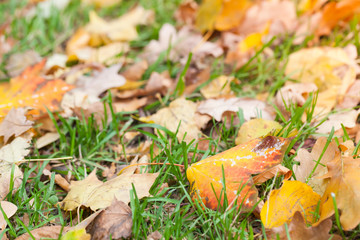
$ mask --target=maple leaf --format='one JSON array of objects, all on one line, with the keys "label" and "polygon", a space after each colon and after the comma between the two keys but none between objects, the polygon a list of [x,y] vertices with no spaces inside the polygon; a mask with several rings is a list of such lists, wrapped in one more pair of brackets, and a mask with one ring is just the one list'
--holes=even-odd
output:
[{"label": "maple leaf", "polygon": [[269,198],[265,203],[261,211],[261,219],[263,223],[266,228],[271,228],[278,227],[291,220],[296,211],[300,211],[304,215],[307,222],[310,223],[314,223],[316,220],[313,214],[315,211],[318,203],[320,199],[320,195],[314,192],[311,187],[306,184],[299,181],[287,181],[285,180],[282,187],[280,189],[271,191]]},{"label": "maple leaf", "polygon": [[90,207],[93,211],[110,206],[114,198],[122,201],[126,204],[130,202],[130,192],[135,186],[136,193],[139,199],[150,195],[149,190],[159,174],[160,173],[156,173],[134,174],[131,172],[124,173],[104,183],[97,178],[95,169],[88,177],[80,181],[72,181],[70,187],[69,193],[61,203],[64,210],[71,211],[81,206]]},{"label": "maple leaf", "polygon": [[[328,184],[321,199],[320,208],[320,218],[318,223],[331,216],[335,213],[333,200],[333,196],[335,198],[337,207],[341,210],[340,222],[344,230],[350,230],[356,227],[360,222],[360,216],[358,213],[358,209],[360,209],[360,159],[349,156],[336,152],[334,159],[333,159],[327,163],[328,173],[322,176],[323,179],[328,180]],[[340,144],[340,147],[346,148],[345,144]],[[351,146],[354,146],[353,142]]]},{"label": "maple leaf", "polygon": [[228,203],[233,206],[236,200],[239,207],[241,205],[243,211],[249,210],[256,203],[256,199],[258,194],[251,177],[252,174],[260,173],[280,163],[289,141],[284,138],[269,136],[264,138],[258,138],[230,149],[218,154],[200,161],[191,165],[186,172],[191,188],[191,194],[194,200],[200,198],[207,207],[215,210],[219,207],[217,199],[221,199],[221,204],[223,204],[224,193],[220,195],[225,186]]},{"label": "maple leaf", "polygon": [[74,87],[59,79],[47,81],[44,78],[40,76],[40,72],[43,68],[45,64],[45,60],[32,67],[27,68],[20,76],[11,79],[9,83],[4,83],[0,84],[0,119],[6,116],[6,115],[12,108],[25,107],[33,108],[28,113],[37,118],[46,112],[46,108],[51,111],[55,111],[59,109],[59,104],[62,99],[63,94]]},{"label": "maple leaf", "polygon": [[66,232],[71,228],[69,227],[64,227],[60,225],[55,225],[51,226],[44,226],[30,231],[31,235],[28,232],[21,235],[14,240],[26,240],[34,238],[37,239],[58,239],[61,232],[63,234]]}]

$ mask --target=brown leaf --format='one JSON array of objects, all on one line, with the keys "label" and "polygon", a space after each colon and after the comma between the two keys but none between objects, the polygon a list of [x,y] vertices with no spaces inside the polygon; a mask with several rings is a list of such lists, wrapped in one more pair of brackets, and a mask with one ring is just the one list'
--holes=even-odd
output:
[{"label": "brown leaf", "polygon": [[159,231],[154,231],[156,232],[153,232],[149,235],[147,236],[147,240],[159,240],[163,238],[163,237],[160,233]]},{"label": "brown leaf", "polygon": [[6,69],[10,76],[12,77],[16,77],[22,73],[26,68],[37,63],[41,61],[41,56],[36,52],[32,50],[28,50],[28,51],[21,53],[16,53],[11,55],[7,61]]},{"label": "brown leaf", "polygon": [[342,112],[336,113],[329,116],[329,118],[318,127],[317,132],[322,133],[330,133],[333,127],[335,131],[341,129],[342,129],[341,123],[344,127],[349,128],[354,128],[356,125],[357,118],[359,114],[360,110],[350,110],[352,111]]},{"label": "brown leaf", "polygon": [[98,215],[92,223],[87,229],[91,235],[93,239],[102,240],[127,238],[131,236],[132,230],[132,214],[131,210],[128,205],[121,201],[114,201],[111,206],[108,207]]},{"label": "brown leaf", "polygon": [[[67,232],[70,228],[71,227],[53,226],[44,226],[31,231],[32,236],[36,239],[58,239],[60,234],[61,232],[62,234],[62,235]],[[16,238],[15,240],[26,240],[31,239],[31,237],[28,232]]]},{"label": "brown leaf", "polygon": [[27,111],[23,108],[12,108],[8,113],[4,119],[0,124],[0,136],[4,136],[4,142],[6,143],[9,139],[9,138],[13,136],[17,137],[31,128],[33,124],[33,121],[28,120],[25,115]]},{"label": "brown leaf", "polygon": [[333,196],[336,200],[337,208],[341,210],[340,221],[344,230],[350,230],[356,227],[360,222],[360,216],[357,211],[360,207],[360,198],[359,194],[360,190],[360,180],[359,176],[360,168],[360,159],[349,156],[343,155],[337,152],[334,158],[327,163],[328,173],[322,176],[322,178],[329,181],[324,194],[321,199],[320,208],[320,218],[318,223],[331,216],[335,213],[333,200]]},{"label": "brown leaf", "polygon": [[242,108],[245,121],[258,117],[258,115],[261,115],[263,119],[273,120],[275,117],[274,111],[271,106],[268,105],[264,102],[255,99],[245,98],[230,98],[228,99],[222,98],[218,99],[209,99],[201,102],[197,109],[198,113],[205,114],[212,116],[215,120],[220,121],[222,120],[222,117],[225,112],[232,112],[234,113],[240,111],[238,110]]},{"label": "brown leaf", "polygon": [[142,76],[148,67],[148,63],[144,60],[139,62],[138,62],[128,68],[123,72],[121,73],[124,78],[128,81],[136,81],[140,80]]},{"label": "brown leaf", "polygon": [[326,137],[320,137],[316,142],[312,149],[310,153],[305,149],[299,149],[298,153],[294,160],[299,162],[301,165],[294,165],[293,170],[297,180],[305,183],[306,182],[312,187],[314,191],[321,195],[324,193],[326,185],[323,179],[318,178],[323,175],[327,172],[326,164],[333,159],[338,151],[337,145],[333,142],[331,142],[325,151],[318,165],[310,179],[308,179],[311,172],[312,172],[324,149],[327,139]]},{"label": "brown leaf", "polygon": [[327,219],[321,222],[318,226],[314,227],[307,227],[304,218],[298,210],[294,215],[291,222],[288,225],[288,230],[286,230],[284,226],[279,227],[270,229],[267,236],[271,239],[287,240],[289,235],[291,239],[298,240],[304,239],[309,240],[326,240],[330,239],[335,240],[339,240],[343,239],[338,235],[334,234],[328,234],[332,227],[332,223],[331,219]]},{"label": "brown leaf", "polygon": [[193,0],[185,0],[180,4],[175,13],[174,16],[177,22],[189,25],[194,25],[195,23],[196,14],[198,9],[198,3]]}]

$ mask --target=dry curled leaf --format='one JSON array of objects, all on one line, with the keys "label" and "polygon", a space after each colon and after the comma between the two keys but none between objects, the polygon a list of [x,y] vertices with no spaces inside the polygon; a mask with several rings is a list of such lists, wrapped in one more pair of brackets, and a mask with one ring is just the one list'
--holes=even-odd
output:
[{"label": "dry curled leaf", "polygon": [[246,143],[242,144],[223,152],[208,158],[202,160],[189,166],[186,172],[191,188],[191,195],[193,199],[199,199],[209,208],[215,210],[222,207],[218,205],[218,198],[223,205],[224,199],[223,189],[226,185],[226,193],[228,202],[230,206],[236,205],[244,211],[251,209],[256,202],[258,193],[253,183],[251,175],[263,172],[281,162],[285,151],[288,144],[288,140],[280,137],[269,136],[264,138],[258,138]]},{"label": "dry curled leaf", "polygon": [[[57,225],[53,225],[55,226],[45,226],[32,230],[31,231],[31,235],[36,239],[58,239],[60,234],[63,234],[67,232],[69,228],[70,227],[65,227]],[[25,234],[21,235],[14,240],[28,240],[32,238],[29,233],[23,233]]]}]

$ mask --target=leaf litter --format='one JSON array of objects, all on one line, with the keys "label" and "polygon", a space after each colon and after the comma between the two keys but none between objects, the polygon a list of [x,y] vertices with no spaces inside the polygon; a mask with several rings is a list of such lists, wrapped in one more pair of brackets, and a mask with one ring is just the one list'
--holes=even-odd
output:
[{"label": "leaf litter", "polygon": [[[189,206],[187,212],[207,208],[225,214],[235,208],[240,213],[260,211],[260,219],[267,232],[257,233],[260,238],[267,234],[269,239],[339,239],[357,227],[360,222],[357,200],[359,194],[357,142],[360,138],[360,127],[358,119],[359,87],[358,44],[351,44],[358,25],[353,26],[359,11],[359,2],[354,0],[332,1],[242,1],[204,0],[198,3],[188,0],[175,7],[175,22],[159,22],[159,13],[137,4],[121,15],[103,16],[102,10],[123,4],[118,1],[87,1],[82,3],[96,6],[85,13],[89,18],[89,23],[77,27],[67,41],[63,41],[47,60],[31,49],[22,53],[11,53],[11,49],[19,40],[10,38],[9,24],[0,25],[1,57],[4,63],[0,68],[0,77],[6,76],[11,79],[0,82],[0,189],[1,205],[11,224],[0,219],[7,236],[13,239],[43,238],[80,239],[117,239],[138,237],[133,196],[141,203],[149,204],[142,211],[152,211],[151,200],[168,199],[170,205],[182,198],[179,190],[170,197],[179,176],[164,169],[179,168],[177,173],[188,178],[185,187],[191,197],[183,206]],[[32,184],[35,178],[41,179],[40,183],[66,193],[53,195],[56,200],[48,206],[62,206],[59,212],[66,221],[53,220],[53,226],[31,227],[28,234],[23,230],[13,234],[14,217],[25,219],[24,206],[20,205],[18,212],[11,203],[19,188]],[[272,71],[269,64],[262,69],[261,62],[276,59],[283,79],[271,87],[273,79],[266,79],[265,89],[248,97],[247,92],[260,84],[255,71]],[[85,136],[75,132],[79,119],[86,119],[87,129],[118,130],[107,141],[101,142],[101,134]],[[38,17],[51,19],[50,6],[58,11],[68,8],[69,2],[55,3],[49,0],[32,3],[38,7],[49,6]],[[97,150],[111,149],[111,157],[85,150],[84,142],[78,143],[77,138],[95,142]],[[141,236],[150,239],[168,238],[162,228],[150,227]],[[173,161],[165,154],[177,152],[176,144],[196,148]],[[294,36],[290,51],[279,58],[278,48],[284,48],[288,36]],[[315,104],[313,109],[304,111],[299,118],[294,109],[306,107],[311,99]],[[333,30],[342,32],[346,41],[334,43]],[[70,213],[77,218],[72,227],[68,217]],[[34,8],[29,8],[28,18],[35,18]],[[332,219],[340,217],[337,226],[332,228]],[[150,170],[156,165],[163,165],[155,171]],[[38,163],[48,159],[43,168]],[[26,170],[26,166],[32,167],[32,174]],[[70,146],[70,154],[62,151]],[[175,238],[189,238],[186,234]],[[146,33],[147,28],[157,32]],[[330,135],[335,139],[320,137]],[[55,113],[50,119],[47,113]]]}]

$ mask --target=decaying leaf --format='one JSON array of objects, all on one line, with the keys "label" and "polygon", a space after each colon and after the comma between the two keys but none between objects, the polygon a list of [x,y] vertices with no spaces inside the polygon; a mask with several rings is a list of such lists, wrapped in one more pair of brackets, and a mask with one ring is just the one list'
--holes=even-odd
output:
[{"label": "decaying leaf", "polygon": [[[324,175],[327,171],[326,164],[334,159],[335,155],[338,150],[337,146],[334,141],[330,142],[326,150],[324,151],[325,146],[327,141],[327,137],[320,137],[316,142],[313,147],[310,153],[305,149],[299,149],[298,153],[294,160],[299,162],[301,165],[294,165],[293,169],[296,180],[306,183],[312,187],[315,192],[321,195],[324,193],[326,186],[326,181],[318,177]],[[314,171],[310,178],[308,176]],[[321,159],[318,158],[322,155]],[[314,169],[316,165],[316,169]]]},{"label": "decaying leaf", "polygon": [[[6,201],[0,201],[1,207],[4,212],[5,213],[7,218],[9,218],[15,214],[18,208],[17,207],[17,206],[10,202]],[[7,222],[6,222],[3,214],[1,212],[0,215],[0,229],[1,231],[5,229],[7,225]]]},{"label": "decaying leaf", "polygon": [[[178,98],[169,104],[169,107],[161,109],[155,114],[148,118],[155,123],[163,126],[170,130],[170,131],[175,132],[178,130],[177,138],[181,141],[184,139],[185,142],[190,142],[198,139],[201,133],[200,128],[210,120],[208,118],[196,113],[197,104],[191,101],[187,100],[183,98]],[[204,121],[200,120],[204,117]]]},{"label": "decaying leaf", "polygon": [[321,222],[318,226],[314,227],[307,227],[303,216],[300,211],[296,211],[291,221],[288,225],[287,229],[283,226],[275,228],[269,230],[267,236],[268,238],[273,239],[288,240],[289,235],[291,239],[322,240],[328,240],[330,239],[335,240],[339,240],[343,239],[338,235],[334,234],[328,234],[332,227],[332,223],[331,219],[327,219]]},{"label": "decaying leaf", "polygon": [[239,145],[226,151],[200,161],[189,166],[186,172],[191,188],[191,195],[193,199],[200,199],[205,205],[205,206],[214,210],[219,209],[218,200],[219,198],[222,205],[224,202],[224,194],[221,193],[226,185],[226,193],[228,202],[230,206],[236,205],[244,211],[249,210],[256,202],[258,193],[253,183],[251,175],[263,172],[281,162],[288,143],[287,139],[271,136],[263,138],[258,138],[244,144]]},{"label": "decaying leaf", "polygon": [[[37,239],[58,239],[60,234],[63,234],[67,232],[69,228],[70,227],[65,227],[57,225],[53,225],[55,226],[44,226],[31,231],[31,235]],[[16,238],[15,240],[27,240],[31,239],[31,237],[29,233],[24,233],[24,234]]]},{"label": "decaying leaf", "polygon": [[[327,163],[328,173],[320,177],[328,181],[326,189],[321,199],[320,208],[320,218],[318,223],[326,219],[334,214],[334,198],[336,202],[337,208],[341,210],[340,221],[344,230],[350,230],[356,227],[360,222],[360,216],[357,211],[360,207],[360,177],[359,173],[360,169],[360,159],[349,156],[336,152],[335,157]],[[348,149],[345,145],[344,149]],[[341,149],[342,144],[340,144]]]},{"label": "decaying leaf", "polygon": [[245,143],[253,139],[265,136],[269,134],[270,133],[274,133],[274,134],[282,129],[282,127],[278,122],[270,120],[267,120],[259,118],[260,119],[252,119],[244,123],[240,128],[237,136],[235,142],[236,144],[240,144]]},{"label": "decaying leaf", "polygon": [[12,77],[16,77],[21,74],[24,70],[32,65],[39,63],[41,60],[41,56],[36,52],[32,50],[29,50],[22,53],[16,53],[11,55],[7,61],[6,69],[7,69],[8,74]]},{"label": "decaying leaf", "polygon": [[20,76],[11,79],[9,83],[4,83],[0,84],[0,118],[5,117],[8,112],[13,108],[24,107],[29,107],[33,109],[27,113],[39,118],[40,114],[46,113],[46,108],[51,111],[55,111],[59,109],[59,104],[62,99],[63,94],[73,88],[72,86],[67,84],[59,79],[47,81],[42,77],[41,78],[40,73],[44,66],[45,61],[43,61],[32,67],[27,68]]},{"label": "decaying leaf", "polygon": [[212,116],[215,120],[220,121],[222,120],[222,117],[225,112],[230,112],[235,113],[242,109],[244,118],[245,122],[253,118],[261,117],[264,119],[272,120],[276,117],[274,111],[271,106],[270,106],[264,102],[255,99],[245,98],[230,98],[228,99],[222,98],[218,99],[209,99],[202,102],[198,105],[197,111],[202,114],[206,114]]},{"label": "decaying leaf", "polygon": [[105,208],[111,205],[111,204],[115,197],[117,200],[122,201],[126,204],[130,202],[130,190],[132,190],[132,186],[134,186],[139,199],[150,195],[149,190],[159,174],[157,173],[133,174],[133,172],[128,174],[122,174],[104,183],[97,178],[95,169],[88,177],[80,181],[71,181],[70,191],[63,201],[61,202],[63,210],[71,211],[81,206],[89,207],[94,211],[101,208]]},{"label": "decaying leaf", "polygon": [[261,220],[266,228],[272,228],[281,226],[285,223],[289,223],[293,217],[296,211],[300,211],[305,218],[308,223],[313,223],[316,221],[316,217],[312,214],[316,211],[316,207],[320,199],[320,195],[314,192],[311,187],[306,184],[299,181],[287,181],[285,180],[282,187],[280,189],[271,191],[270,195],[268,199],[265,203],[261,211]]},{"label": "decaying leaf", "polygon": [[120,201],[115,201],[97,216],[92,223],[92,225],[87,228],[93,239],[105,240],[110,239],[121,239],[130,237],[132,232],[132,213],[130,207],[126,204]]},{"label": "decaying leaf", "polygon": [[6,143],[9,139],[9,138],[13,136],[17,137],[31,128],[33,124],[33,121],[28,120],[25,115],[27,111],[23,108],[12,108],[8,113],[4,119],[0,124],[0,136],[4,136],[4,142]]}]

